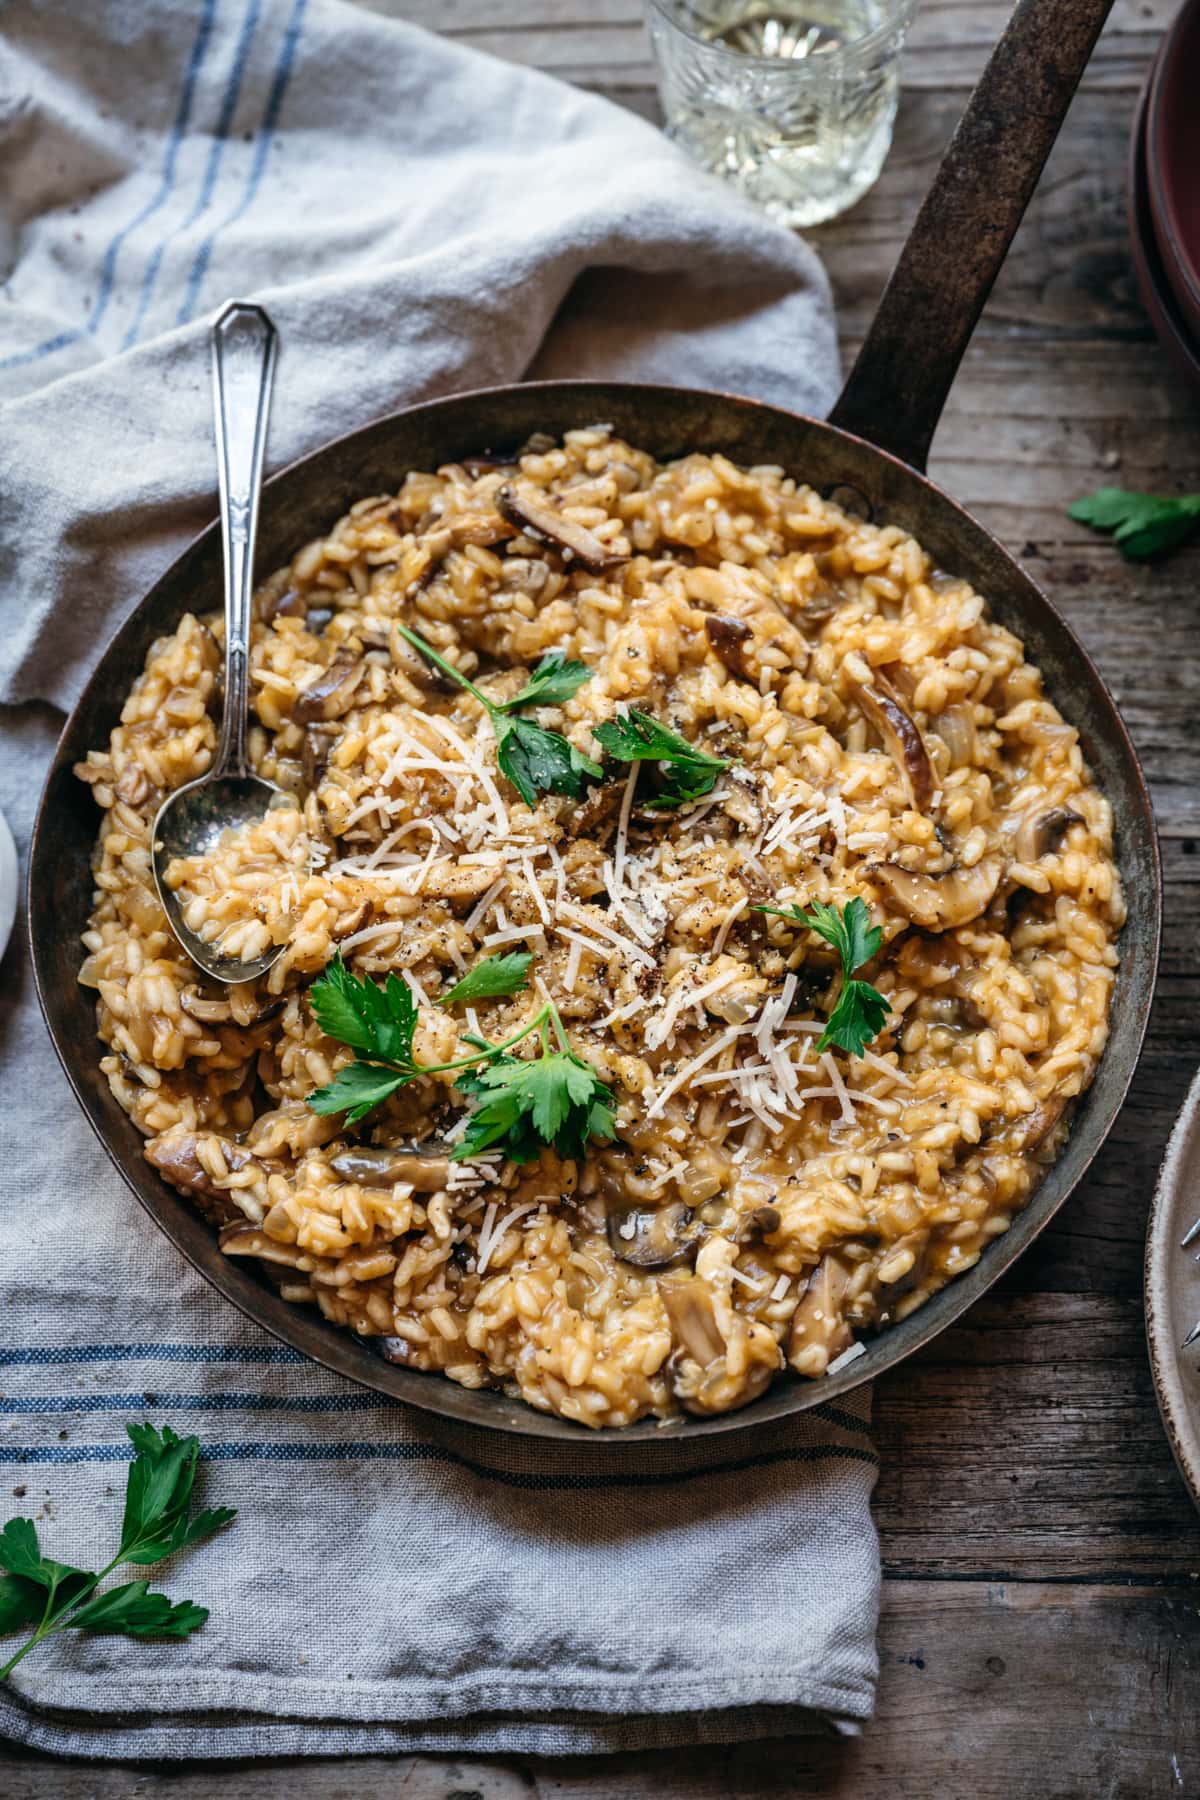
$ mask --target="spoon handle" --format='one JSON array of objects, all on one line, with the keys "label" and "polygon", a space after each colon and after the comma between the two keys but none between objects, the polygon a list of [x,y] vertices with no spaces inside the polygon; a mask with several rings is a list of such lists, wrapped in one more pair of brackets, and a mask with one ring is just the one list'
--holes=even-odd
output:
[{"label": "spoon handle", "polygon": [[276,328],[260,306],[235,301],[226,307],[213,327],[212,352],[213,393],[224,563],[225,655],[225,696],[220,741],[211,774],[245,775],[248,702],[248,669],[255,540],[277,340]]}]

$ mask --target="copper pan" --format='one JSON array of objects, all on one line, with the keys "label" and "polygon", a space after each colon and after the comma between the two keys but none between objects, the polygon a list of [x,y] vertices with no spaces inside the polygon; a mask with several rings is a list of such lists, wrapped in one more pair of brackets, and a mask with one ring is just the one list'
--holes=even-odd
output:
[{"label": "copper pan", "polygon": [[[1108,11],[1109,0],[1021,0],[975,91],[889,284],[868,339],[828,424],[734,396],[665,387],[583,382],[520,385],[450,397],[385,417],[311,454],[267,482],[261,512],[259,557],[265,572],[326,529],[362,494],[394,489],[408,471],[601,421],[662,459],[701,449],[744,463],[776,463],[826,493],[850,487],[875,520],[899,523],[919,539],[939,565],[971,581],[1042,667],[1050,694],[1081,734],[1083,752],[1114,809],[1118,860],[1129,903],[1109,1042],[1094,1082],[1078,1108],[1067,1147],[1023,1213],[974,1266],[832,1378],[812,1382],[785,1378],[743,1411],[679,1426],[692,1436],[738,1430],[828,1401],[894,1366],[959,1317],[999,1278],[1059,1210],[1102,1147],[1133,1076],[1151,1004],[1160,935],[1161,876],[1151,803],[1128,733],[1093,663],[1064,620],[1004,547],[924,474],[927,450],[955,371]],[[219,545],[215,523],[181,555],[109,643],[65,728],[41,803],[31,854],[29,920],[40,1002],[63,1066],[102,1144],[149,1214],[213,1285],[260,1325],[317,1362],[394,1400],[485,1427],[579,1443],[579,1428],[494,1392],[468,1391],[443,1378],[389,1366],[365,1343],[284,1300],[246,1264],[223,1257],[202,1218],[143,1160],[141,1135],[113,1099],[100,1069],[91,995],[75,980],[92,889],[89,861],[98,822],[89,791],[70,774],[73,763],[106,739],[150,645],[201,595],[219,591]],[[605,1439],[632,1442],[675,1436],[649,1419]]]}]

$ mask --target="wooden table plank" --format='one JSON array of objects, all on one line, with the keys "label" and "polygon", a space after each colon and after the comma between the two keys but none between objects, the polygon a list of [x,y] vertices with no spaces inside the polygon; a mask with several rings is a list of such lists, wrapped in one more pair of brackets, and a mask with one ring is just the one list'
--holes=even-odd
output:
[{"label": "wooden table plank", "polygon": [[651,1754],[561,1759],[374,1758],[162,1767],[84,1765],[15,1754],[2,1766],[6,1800],[124,1800],[135,1795],[185,1800],[363,1800],[619,1800],[743,1800],[821,1795],[846,1800],[981,1800],[1186,1800],[1200,1791],[1200,1739],[1194,1706],[1200,1662],[1200,1596],[1146,1585],[1073,1587],[1031,1582],[902,1581],[888,1583],[881,1636],[882,1677],[878,1718],[856,1740],[795,1739]]},{"label": "wooden table plank", "polygon": [[[1167,1134],[1200,1053],[1200,745],[1195,666],[1200,623],[1200,548],[1152,568],[1132,566],[1065,516],[1070,499],[1104,482],[1167,489],[1200,485],[1200,414],[1171,374],[1135,296],[1124,217],[1124,154],[1136,95],[1176,0],[1120,0],[966,359],[935,446],[931,472],[1015,550],[1070,619],[1118,695],[1153,787],[1164,843],[1168,909],[1162,973],[1145,1056],[1123,1114],[1087,1183],[1027,1256],[957,1327],[877,1385],[876,1434],[884,1461],[876,1508],[886,1569],[878,1717],[856,1742],[795,1741],[684,1753],[562,1761],[369,1758],[330,1763],[127,1769],[63,1764],[2,1751],[4,1793],[102,1800],[134,1793],[188,1800],[252,1792],[266,1800],[405,1795],[405,1800],[505,1800],[517,1794],[583,1800],[649,1796],[854,1795],[856,1800],[1092,1800],[1152,1800],[1200,1793],[1199,1521],[1176,1474],[1155,1410],[1144,1348],[1140,1279],[1146,1209]],[[814,234],[835,288],[844,353],[852,357],[962,104],[1009,9],[1008,0],[923,0],[906,65],[895,148],[877,188],[851,214]],[[635,0],[366,0],[381,9],[584,84],[657,119],[652,68]]]}]

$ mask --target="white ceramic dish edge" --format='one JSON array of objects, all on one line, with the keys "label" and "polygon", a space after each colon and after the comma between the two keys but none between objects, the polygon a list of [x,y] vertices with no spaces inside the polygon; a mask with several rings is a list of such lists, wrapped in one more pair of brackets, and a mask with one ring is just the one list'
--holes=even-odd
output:
[{"label": "white ceramic dish edge", "polygon": [[1181,1348],[1184,1338],[1200,1318],[1200,1239],[1185,1249],[1180,1242],[1200,1214],[1200,1073],[1196,1074],[1169,1141],[1149,1216],[1145,1265],[1146,1328],[1151,1367],[1163,1421],[1177,1465],[1195,1503],[1200,1507],[1200,1339],[1185,1351]]}]

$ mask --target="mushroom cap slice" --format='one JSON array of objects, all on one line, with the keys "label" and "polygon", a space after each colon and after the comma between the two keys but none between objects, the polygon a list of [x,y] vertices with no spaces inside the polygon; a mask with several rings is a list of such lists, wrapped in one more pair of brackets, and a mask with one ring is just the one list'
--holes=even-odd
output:
[{"label": "mushroom cap slice", "polygon": [[555,548],[590,573],[601,574],[624,564],[629,559],[613,553],[587,528],[568,518],[557,508],[525,487],[506,484],[498,489],[495,497],[497,508],[504,518],[535,541]]},{"label": "mushroom cap slice", "polygon": [[233,1222],[220,1232],[218,1242],[223,1254],[231,1256],[250,1256],[305,1272],[310,1272],[317,1267],[317,1259],[297,1245],[282,1242],[271,1238],[260,1228],[248,1222]]},{"label": "mushroom cap slice", "polygon": [[708,614],[704,619],[705,632],[710,645],[719,659],[730,672],[744,679],[751,678],[745,655],[746,646],[753,638],[753,629],[747,621],[734,615]]},{"label": "mushroom cap slice", "polygon": [[695,1219],[692,1209],[682,1202],[675,1202],[654,1210],[632,1206],[608,1211],[606,1226],[608,1241],[615,1257],[633,1266],[646,1269],[668,1268],[690,1260],[695,1256],[706,1233],[703,1225]]},{"label": "mushroom cap slice", "polygon": [[788,1360],[804,1374],[822,1375],[829,1362],[853,1344],[853,1335],[843,1316],[842,1307],[850,1272],[836,1256],[827,1253],[813,1271],[792,1319],[787,1348]]},{"label": "mushroom cap slice", "polygon": [[1026,815],[1018,827],[1013,842],[1017,859],[1024,863],[1032,863],[1057,850],[1071,825],[1085,822],[1079,813],[1069,808],[1055,807],[1045,811]]},{"label": "mushroom cap slice", "polygon": [[292,709],[292,718],[295,723],[306,724],[330,720],[348,711],[365,665],[362,659],[344,650],[339,650],[330,664],[310,685],[299,693]]},{"label": "mushroom cap slice", "polygon": [[920,731],[886,678],[876,669],[871,684],[855,683],[855,694],[861,709],[879,733],[904,776],[914,807],[921,812],[928,812],[937,786],[931,758]]},{"label": "mushroom cap slice", "polygon": [[330,1168],[345,1180],[366,1188],[389,1188],[396,1183],[406,1183],[419,1192],[434,1192],[445,1187],[450,1176],[450,1160],[446,1155],[416,1148],[353,1146],[330,1157]]},{"label": "mushroom cap slice", "polygon": [[697,1276],[659,1280],[658,1291],[668,1315],[674,1337],[684,1353],[703,1369],[725,1356],[725,1343],[718,1327],[711,1293],[706,1283]]},{"label": "mushroom cap slice", "polygon": [[770,1329],[760,1322],[741,1320],[747,1330],[746,1359],[736,1376],[729,1371],[726,1344],[718,1324],[711,1290],[701,1277],[676,1275],[660,1279],[657,1286],[668,1316],[676,1346],[665,1368],[674,1395],[686,1412],[705,1416],[739,1408],[758,1397],[769,1385],[780,1365],[778,1346]]},{"label": "mushroom cap slice", "polygon": [[868,871],[871,879],[901,913],[926,931],[939,932],[964,925],[983,913],[994,898],[1003,870],[1002,859],[995,854],[983,858],[970,869],[957,865],[940,875],[919,874],[907,870],[895,863],[874,864]]},{"label": "mushroom cap slice", "polygon": [[[146,1143],[143,1152],[145,1159],[160,1171],[166,1179],[183,1192],[211,1199],[221,1193],[199,1156],[197,1134],[177,1127]],[[235,1173],[243,1171],[254,1159],[250,1151],[225,1138],[218,1138],[220,1149],[228,1170]]]}]

